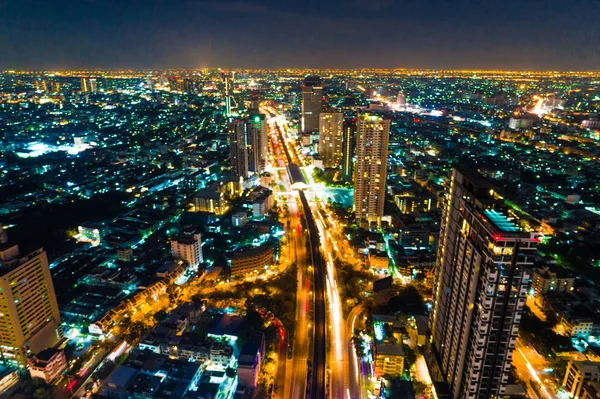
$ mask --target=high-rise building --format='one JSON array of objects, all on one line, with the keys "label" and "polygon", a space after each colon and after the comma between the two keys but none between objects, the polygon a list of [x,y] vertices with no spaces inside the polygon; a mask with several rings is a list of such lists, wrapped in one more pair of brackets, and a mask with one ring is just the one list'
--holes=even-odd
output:
[{"label": "high-rise building", "polygon": [[322,95],[323,87],[320,78],[315,76],[310,76],[304,79],[302,87],[302,113],[301,128],[303,133],[312,133],[318,131],[319,127],[319,117],[322,107]]},{"label": "high-rise building", "polygon": [[380,222],[384,210],[388,147],[390,121],[378,115],[365,113],[360,115],[357,120],[356,145],[356,172],[354,178],[354,202],[356,219],[360,221]]},{"label": "high-rise building", "polygon": [[253,172],[258,173],[265,171],[268,160],[268,147],[267,124],[265,115],[257,112],[255,113],[251,113],[246,119],[246,131],[248,154],[248,169]]},{"label": "high-rise building", "polygon": [[62,331],[60,321],[60,316],[46,254],[43,249],[39,249],[25,256],[21,256],[18,245],[9,245],[5,243],[0,245],[0,361],[26,368],[28,355],[38,353],[47,348],[54,347],[62,339]]},{"label": "high-rise building", "polygon": [[172,254],[174,258],[185,261],[189,265],[195,267],[199,265],[202,261],[202,246],[200,233],[191,228],[185,228],[177,238],[171,240],[171,244]]},{"label": "high-rise building", "polygon": [[86,93],[89,91],[87,79],[84,77],[82,77],[81,80],[81,85],[80,83],[81,89],[81,93]]},{"label": "high-rise building", "polygon": [[533,263],[536,252],[537,240],[535,233],[526,232],[513,222],[501,197],[495,191],[492,185],[476,172],[454,169],[441,225],[434,285],[434,302],[429,321],[431,350],[439,372],[433,377],[448,384],[452,398],[503,398],[510,373],[511,360],[531,278],[529,268]]},{"label": "high-rise building", "polygon": [[260,114],[257,109],[250,109],[251,113],[246,118],[233,120],[230,125],[230,151],[232,168],[234,173],[240,177],[247,178],[249,172],[260,173],[265,171],[268,161],[268,142],[266,118],[264,114]]},{"label": "high-rise building", "polygon": [[345,182],[352,182],[353,162],[353,158],[355,146],[356,134],[356,118],[349,118],[344,120],[343,127],[342,152],[342,180]]},{"label": "high-rise building", "polygon": [[332,110],[327,110],[329,111],[320,113],[319,120],[319,155],[323,162],[324,167],[329,168],[338,168],[341,166],[343,154],[343,114]]},{"label": "high-rise building", "polygon": [[232,171],[237,176],[246,179],[249,171],[248,164],[248,152],[246,130],[246,123],[244,120],[236,119],[230,123],[229,133],[230,131],[230,152]]},{"label": "high-rise building", "polygon": [[89,81],[89,91],[92,93],[96,93],[97,91],[97,80],[94,78],[89,78],[88,83]]}]

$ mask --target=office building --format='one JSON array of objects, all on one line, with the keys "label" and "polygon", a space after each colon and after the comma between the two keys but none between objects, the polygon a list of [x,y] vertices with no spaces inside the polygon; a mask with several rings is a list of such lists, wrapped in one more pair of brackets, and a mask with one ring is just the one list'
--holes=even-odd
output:
[{"label": "office building", "polygon": [[89,91],[92,93],[96,93],[97,91],[97,80],[94,78],[89,78],[88,82],[89,84]]},{"label": "office building", "polygon": [[319,117],[322,107],[322,95],[323,87],[320,78],[315,76],[310,76],[305,78],[302,87],[302,113],[301,128],[303,133],[310,133],[317,132],[319,128]]},{"label": "office building", "polygon": [[356,118],[349,118],[344,120],[343,127],[342,150],[342,180],[345,182],[352,182],[353,164],[353,160],[356,136]]},{"label": "office building", "polygon": [[382,118],[381,116],[366,113],[360,115],[357,122],[356,157],[356,173],[354,179],[354,186],[355,190],[354,201],[356,219],[360,221],[379,222],[383,215],[385,196],[387,160],[390,121]]},{"label": "office building", "polygon": [[2,310],[0,314],[0,358],[5,362],[20,367],[26,367],[28,355],[38,353],[47,348],[54,347],[62,339],[62,333],[59,310],[46,254],[42,248],[22,257],[18,246],[4,243],[0,249],[0,306]]},{"label": "office building", "polygon": [[569,360],[562,386],[563,388],[570,397],[577,399],[582,396],[582,390],[586,383],[593,382],[600,382],[600,369],[597,363],[588,360],[584,361],[577,361]]},{"label": "office building", "polygon": [[80,86],[82,94],[83,93],[87,93],[89,90],[87,79],[84,77],[82,77],[80,81]]},{"label": "office building", "polygon": [[431,349],[440,371],[433,378],[447,383],[452,398],[497,398],[504,396],[510,373],[512,356],[531,278],[529,267],[533,264],[538,240],[536,233],[524,231],[512,220],[501,196],[496,193],[494,187],[476,172],[454,169],[451,179],[449,194],[442,218],[434,284],[434,301],[430,317]]},{"label": "office building", "polygon": [[319,157],[322,159],[324,168],[340,168],[342,163],[343,153],[343,114],[329,109],[327,112],[321,112],[319,118]]},{"label": "office building", "polygon": [[244,179],[248,178],[248,152],[246,132],[246,125],[245,121],[236,118],[230,125],[230,157],[232,170],[235,175]]},{"label": "office building", "polygon": [[184,260],[189,266],[197,267],[202,261],[202,245],[200,233],[191,228],[184,228],[181,233],[177,238],[171,240],[171,246],[172,254],[175,259]]}]

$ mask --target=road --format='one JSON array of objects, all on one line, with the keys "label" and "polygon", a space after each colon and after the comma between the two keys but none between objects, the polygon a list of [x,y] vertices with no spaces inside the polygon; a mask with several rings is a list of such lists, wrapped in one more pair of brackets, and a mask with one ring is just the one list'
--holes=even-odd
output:
[{"label": "road", "polygon": [[366,388],[362,385],[363,378],[361,374],[361,359],[358,358],[352,339],[355,329],[359,329],[362,325],[361,315],[363,311],[363,307],[359,304],[351,310],[347,318],[345,327],[346,331],[346,338],[347,352],[349,356],[349,361],[346,363],[344,372],[348,377],[348,387],[351,399],[355,399],[366,398]]},{"label": "road", "polygon": [[[307,367],[311,342],[309,338],[309,317],[310,287],[306,235],[303,230],[300,212],[295,195],[292,191],[286,165],[284,150],[275,122],[269,117],[269,135],[273,165],[273,174],[277,183],[277,187],[282,186],[278,198],[286,202],[288,209],[286,219],[282,221],[286,226],[286,235],[288,242],[288,252],[281,255],[288,257],[286,261],[297,264],[297,281],[295,327],[295,332],[289,332],[286,340],[281,342],[278,351],[279,360],[276,381],[275,397],[283,399],[300,399],[306,397]],[[288,345],[292,345],[292,358],[288,359]]]},{"label": "road", "polygon": [[[324,399],[326,395],[326,338],[325,291],[325,268],[320,249],[320,241],[319,236],[313,215],[305,195],[303,191],[299,191],[298,195],[302,206],[304,218],[306,222],[313,271],[313,282],[314,290],[313,294],[314,318],[311,329],[313,340],[313,348],[309,380],[306,397],[316,399]],[[302,166],[300,158],[296,152],[294,141],[284,139],[282,131],[277,122],[271,118],[271,137],[276,136],[278,140],[279,152],[285,155],[284,162],[288,165],[295,163]],[[301,333],[299,329],[302,326],[297,326],[294,342],[295,347],[300,337]],[[296,395],[297,384],[292,380],[292,395]],[[268,110],[267,114],[274,113]],[[300,362],[301,358],[294,360]]]},{"label": "road", "polygon": [[326,390],[326,339],[325,290],[325,270],[323,261],[320,250],[320,242],[317,229],[313,215],[305,196],[304,192],[300,190],[299,195],[303,208],[309,235],[311,256],[314,269],[313,279],[314,281],[314,316],[313,339],[312,373],[311,384],[311,392],[307,397],[314,399],[324,399]]},{"label": "road", "polygon": [[544,369],[548,366],[548,362],[534,349],[524,345],[518,339],[513,354],[513,359],[512,363],[516,370],[519,377],[524,381],[529,381],[527,388],[528,393],[534,398],[538,397],[529,386],[533,380],[541,385],[538,391],[541,395],[541,399],[558,399],[557,395],[552,389],[550,380],[544,374]]}]

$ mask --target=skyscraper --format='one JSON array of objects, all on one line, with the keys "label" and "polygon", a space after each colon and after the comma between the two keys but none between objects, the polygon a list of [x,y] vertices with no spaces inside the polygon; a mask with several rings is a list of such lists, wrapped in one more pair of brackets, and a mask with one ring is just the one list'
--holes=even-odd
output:
[{"label": "skyscraper", "polygon": [[329,168],[337,168],[341,167],[343,147],[343,114],[332,109],[325,112],[321,112],[319,118],[319,155],[323,162],[324,167]]},{"label": "skyscraper", "polygon": [[89,81],[89,91],[92,93],[96,93],[97,89],[97,80],[94,78],[89,78],[88,83]]},{"label": "skyscraper", "polygon": [[322,83],[319,77],[313,76],[305,77],[302,87],[302,119],[301,128],[303,133],[312,133],[318,131],[319,127],[319,117],[322,107],[322,92],[323,90]]},{"label": "skyscraper", "polygon": [[495,191],[492,185],[475,172],[455,169],[452,176],[449,194],[442,219],[434,285],[434,303],[429,322],[431,334],[431,349],[439,367],[440,377],[448,384],[453,398],[494,398],[503,397],[510,372],[512,353],[514,349],[531,273],[528,268],[533,263],[536,252],[537,239],[534,233],[524,231],[512,221],[503,200]]},{"label": "skyscraper", "polygon": [[231,122],[230,127],[230,153],[232,169],[236,176],[246,179],[249,171],[248,166],[248,152],[246,130],[246,123],[244,120],[236,119]]},{"label": "skyscraper", "polygon": [[349,118],[344,120],[343,127],[342,154],[342,180],[345,182],[352,182],[353,162],[353,158],[355,146],[356,134],[356,118]]},{"label": "skyscraper", "polygon": [[253,172],[258,173],[265,171],[268,159],[268,146],[267,125],[265,115],[255,112],[249,115],[246,119],[246,130],[248,154],[248,169]]},{"label": "skyscraper", "polygon": [[21,367],[26,367],[27,357],[30,353],[37,353],[46,348],[55,346],[62,337],[62,331],[60,323],[60,316],[46,254],[43,249],[39,249],[25,256],[21,256],[17,245],[9,245],[3,242],[0,247],[0,360]]},{"label": "skyscraper", "polygon": [[87,93],[89,90],[87,80],[85,77],[82,77],[80,81],[81,82],[80,87],[81,85],[81,93]]},{"label": "skyscraper", "polygon": [[390,121],[373,114],[364,113],[358,116],[357,123],[356,154],[357,159],[356,166],[356,173],[354,177],[354,202],[356,219],[360,221],[379,222],[383,215],[385,195],[389,133]]},{"label": "skyscraper", "polygon": [[230,151],[232,168],[235,174],[240,177],[247,178],[249,172],[260,173],[265,171],[268,161],[268,148],[267,125],[265,115],[259,113],[257,110],[243,119],[237,119],[231,122],[230,127]]}]

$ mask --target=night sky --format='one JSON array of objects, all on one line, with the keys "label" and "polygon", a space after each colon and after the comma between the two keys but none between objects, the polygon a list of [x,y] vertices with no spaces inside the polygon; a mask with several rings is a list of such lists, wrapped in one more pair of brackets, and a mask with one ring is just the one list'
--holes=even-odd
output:
[{"label": "night sky", "polygon": [[213,67],[238,68],[334,67],[347,68],[372,67],[523,69],[600,70],[600,1],[596,0],[481,0],[361,0],[106,0],[0,0],[0,69],[83,68],[190,68]]}]

